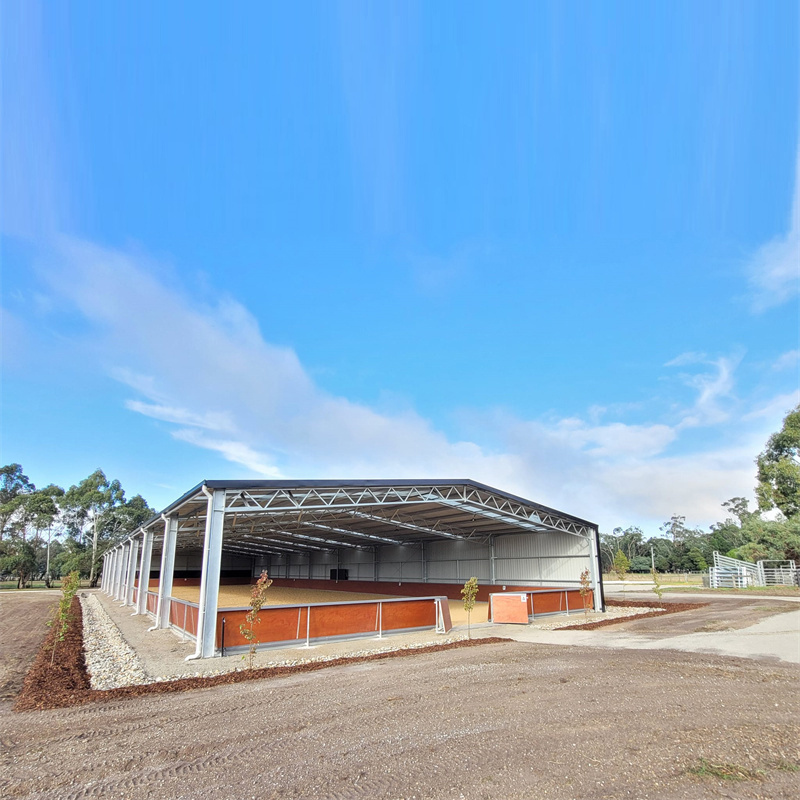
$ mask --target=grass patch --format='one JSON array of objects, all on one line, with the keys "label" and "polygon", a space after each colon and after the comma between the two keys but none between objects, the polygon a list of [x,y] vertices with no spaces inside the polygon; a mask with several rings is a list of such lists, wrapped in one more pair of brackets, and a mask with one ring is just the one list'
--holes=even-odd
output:
[{"label": "grass patch", "polygon": [[771,765],[774,769],[794,773],[800,772],[800,764],[794,763],[789,761],[782,759]]},{"label": "grass patch", "polygon": [[700,758],[698,765],[687,770],[688,773],[702,778],[713,778],[721,780],[737,781],[758,780],[762,780],[765,774],[763,770],[752,770],[746,767],[739,765],[725,762],[717,763],[712,762],[704,758]]}]

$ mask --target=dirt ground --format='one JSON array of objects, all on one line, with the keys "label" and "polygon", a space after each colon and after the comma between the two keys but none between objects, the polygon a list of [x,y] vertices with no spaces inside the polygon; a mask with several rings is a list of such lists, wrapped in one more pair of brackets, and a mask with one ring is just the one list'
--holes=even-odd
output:
[{"label": "dirt ground", "polygon": [[[387,599],[401,596],[388,594],[375,594],[288,587],[271,587],[268,592],[267,605],[288,605],[308,603],[342,602],[349,601]],[[219,607],[249,607],[252,586],[247,585],[220,586],[219,595]],[[182,586],[173,588],[173,597],[195,603],[199,602],[199,586]],[[449,608],[453,625],[467,624],[467,615],[463,607],[463,602],[458,600],[449,600]],[[488,618],[488,602],[476,602],[471,618],[475,622],[486,622]]]},{"label": "dirt ground", "polygon": [[[216,798],[404,798],[469,800],[487,798],[795,798],[800,792],[800,720],[800,669],[785,663],[662,651],[626,651],[518,643],[499,644],[346,666],[262,681],[43,712],[11,713],[9,700],[0,701],[0,796],[12,798],[157,798],[166,800]],[[623,625],[674,625],[702,627],[711,620],[703,609]],[[742,610],[727,612],[728,604],[713,615],[737,624]],[[10,629],[1,627],[0,652],[8,653]]]},{"label": "dirt ground", "polygon": [[[713,596],[689,600],[679,595],[663,598],[663,605],[682,602],[697,603],[696,609],[688,613],[670,615],[668,623],[665,617],[657,617],[624,621],[614,625],[614,630],[620,632],[638,633],[650,636],[675,636],[684,634],[744,629],[772,615],[790,612],[797,609],[797,604],[777,600],[763,599],[754,600],[745,598],[717,600]],[[624,600],[634,603],[638,603],[638,596],[628,595],[611,595],[610,601]],[[648,600],[653,601],[652,595]]]},{"label": "dirt ground", "polygon": [[24,593],[12,592],[0,592],[0,701],[13,699],[20,690],[24,676],[40,646],[48,630],[46,623],[54,606],[58,603],[60,592],[56,591],[38,590]]}]

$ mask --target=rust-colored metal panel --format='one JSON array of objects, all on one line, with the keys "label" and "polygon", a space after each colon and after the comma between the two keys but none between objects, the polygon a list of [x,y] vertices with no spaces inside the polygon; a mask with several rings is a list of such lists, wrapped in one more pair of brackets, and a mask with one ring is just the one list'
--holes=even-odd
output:
[{"label": "rust-colored metal panel", "polygon": [[492,618],[494,623],[511,623],[528,624],[528,611],[529,605],[527,596],[524,594],[493,594],[491,599],[492,607]]},{"label": "rust-colored metal panel", "polygon": [[[306,625],[306,607],[276,607],[267,609],[262,609],[259,613],[260,622],[256,624],[255,631],[258,642],[263,643],[298,640],[305,639]],[[241,634],[240,625],[246,622],[247,609],[218,612],[217,617],[217,645],[221,646],[221,622],[223,615],[226,621],[225,647],[247,646],[250,642]]]},{"label": "rust-colored metal panel", "polygon": [[[378,631],[378,603],[360,603],[359,604],[343,605],[339,604],[318,606],[311,606],[310,629],[311,638],[346,635],[374,631]],[[304,638],[305,630],[300,637]]]},{"label": "rust-colored metal panel", "polygon": [[531,594],[532,606],[533,615],[539,614],[554,613],[567,610],[563,591],[549,593],[539,593]]},{"label": "rust-colored metal panel", "polygon": [[436,626],[436,603],[432,600],[412,601],[392,603],[384,603],[382,616],[383,630],[394,630],[407,628],[432,627]]}]

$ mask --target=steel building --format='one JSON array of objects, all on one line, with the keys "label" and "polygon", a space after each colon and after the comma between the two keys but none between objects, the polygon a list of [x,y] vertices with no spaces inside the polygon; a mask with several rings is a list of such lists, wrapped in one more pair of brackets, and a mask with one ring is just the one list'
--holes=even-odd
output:
[{"label": "steel building", "polygon": [[581,572],[589,569],[596,611],[604,610],[597,526],[593,523],[470,480],[341,481],[307,480],[202,481],[105,555],[101,585],[106,592],[155,618],[155,627],[170,626],[170,601],[174,580],[200,583],[195,657],[212,657],[216,651],[218,595],[221,583],[248,583],[264,569],[273,579],[311,586],[341,584],[358,591],[393,592],[416,597],[455,589],[472,575],[477,577],[485,593],[511,587],[579,587]]}]

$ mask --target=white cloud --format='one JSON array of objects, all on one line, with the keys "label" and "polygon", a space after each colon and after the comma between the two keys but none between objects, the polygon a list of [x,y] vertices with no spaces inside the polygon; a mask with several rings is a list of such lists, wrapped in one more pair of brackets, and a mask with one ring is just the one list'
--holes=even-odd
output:
[{"label": "white cloud", "polygon": [[665,363],[665,366],[669,367],[676,366],[683,366],[691,364],[706,362],[708,357],[705,353],[691,351],[683,353]]},{"label": "white cloud", "polygon": [[787,352],[783,354],[773,363],[772,368],[775,371],[781,371],[791,369],[796,369],[800,363],[800,349],[796,349]]},{"label": "white cloud", "polygon": [[712,359],[704,353],[694,352],[686,352],[665,363],[665,367],[688,366],[697,365],[702,368],[700,371],[679,373],[679,378],[686,385],[696,391],[697,395],[692,406],[680,409],[680,419],[677,429],[719,424],[729,420],[731,413],[731,407],[735,404],[733,396],[734,383],[734,374],[742,356],[725,356]]},{"label": "white cloud", "polygon": [[216,431],[233,431],[234,427],[228,413],[214,413],[210,412],[197,414],[182,408],[177,408],[132,400],[127,400],[124,405],[130,410],[162,421]]},{"label": "white cloud", "polygon": [[[472,436],[454,442],[413,409],[388,414],[323,391],[314,382],[293,351],[266,343],[252,314],[233,298],[208,306],[159,280],[152,266],[142,266],[135,258],[80,242],[64,242],[62,267],[43,274],[60,307],[78,309],[92,329],[91,346],[113,377],[136,394],[125,402],[130,410],[173,426],[173,439],[211,452],[259,477],[472,478],[597,521],[606,527],[662,521],[678,511],[697,524],[716,520],[720,502],[732,496],[752,493],[754,458],[786,409],[736,411],[741,403],[724,403],[732,397],[737,358],[684,354],[670,363],[701,368],[681,377],[696,392],[696,400],[671,420],[629,425],[618,418],[600,423],[610,409],[587,411],[587,419],[521,420],[497,411],[471,413]],[[687,454],[694,431],[724,425],[730,418],[724,446],[704,445]]]},{"label": "white cloud", "polygon": [[172,433],[173,438],[206,449],[219,453],[227,460],[233,463],[241,465],[257,475],[268,479],[279,479],[284,477],[278,468],[269,462],[267,458],[240,441],[208,438],[195,429],[178,429]]},{"label": "white cloud", "polygon": [[747,268],[748,277],[753,294],[751,300],[752,311],[760,312],[783,303],[795,297],[800,290],[800,142],[798,144],[794,194],[789,229],[785,236],[778,237],[767,243],[755,253]]},{"label": "white cloud", "polygon": [[711,361],[702,362],[712,367],[711,371],[692,375],[682,375],[685,383],[697,391],[697,397],[693,405],[685,414],[678,427],[682,428],[716,424],[729,420],[730,411],[723,407],[723,402],[731,397],[734,384],[734,372],[741,358],[721,357]]}]

